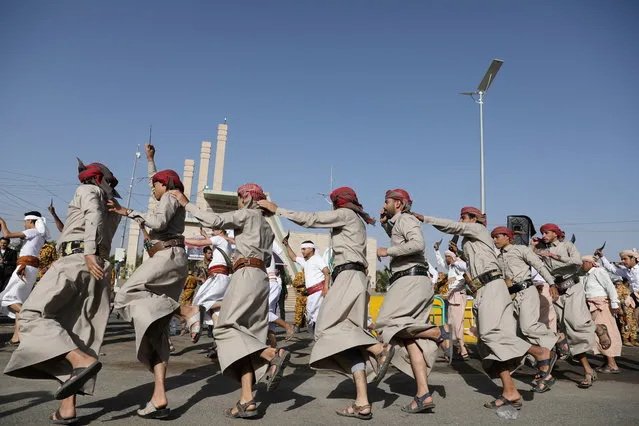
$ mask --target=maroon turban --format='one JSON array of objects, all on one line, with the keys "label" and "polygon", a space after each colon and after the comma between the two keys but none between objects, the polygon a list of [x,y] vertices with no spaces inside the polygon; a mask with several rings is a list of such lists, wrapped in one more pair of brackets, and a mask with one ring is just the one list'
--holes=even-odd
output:
[{"label": "maroon turban", "polygon": [[512,241],[514,237],[514,232],[510,229],[506,227],[500,226],[494,229],[491,233],[491,237],[494,237],[501,234],[508,236]]},{"label": "maroon turban", "polygon": [[466,214],[472,215],[476,217],[477,218],[477,222],[482,224],[486,227],[487,220],[486,215],[481,212],[481,210],[480,210],[475,207],[470,206],[466,206],[461,209],[461,211],[460,216]]},{"label": "maroon turban", "polygon": [[331,192],[330,197],[333,204],[334,208],[347,208],[352,210],[356,213],[367,223],[372,225],[375,224],[375,220],[368,215],[363,209],[362,205],[359,202],[356,194],[354,190],[348,187],[340,187]]},{"label": "maroon turban", "polygon": [[152,183],[158,182],[166,186],[168,190],[174,189],[178,189],[184,193],[184,187],[180,179],[178,174],[172,170],[168,169],[157,172],[153,175],[152,179]]},{"label": "maroon turban", "polygon": [[558,237],[562,237],[563,232],[556,224],[550,223],[548,223],[541,226],[540,230],[543,234],[543,232],[551,231],[555,233]]},{"label": "maroon turban", "polygon": [[81,183],[94,184],[104,190],[108,198],[119,197],[119,195],[115,189],[118,183],[117,179],[107,167],[101,163],[95,162],[85,166],[82,161],[78,158],[78,178]]},{"label": "maroon turban", "polygon": [[249,196],[255,201],[263,200],[267,198],[266,197],[263,190],[259,185],[252,183],[248,183],[239,187],[237,192],[243,199]]},{"label": "maroon turban", "polygon": [[412,205],[412,201],[408,192],[402,189],[398,188],[392,190],[388,190],[385,195],[385,199],[391,199],[401,201],[404,205],[404,211],[410,211]]}]

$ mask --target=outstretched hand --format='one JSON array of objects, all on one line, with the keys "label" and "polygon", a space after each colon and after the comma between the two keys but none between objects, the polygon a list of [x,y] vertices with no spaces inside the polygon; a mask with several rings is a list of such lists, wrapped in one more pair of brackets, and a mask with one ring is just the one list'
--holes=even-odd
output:
[{"label": "outstretched hand", "polygon": [[180,190],[174,189],[168,191],[168,194],[173,198],[177,200],[183,207],[190,202],[189,201],[188,199]]},{"label": "outstretched hand", "polygon": [[266,200],[260,200],[256,202],[259,206],[259,207],[273,214],[275,214],[276,211],[278,206],[274,203],[270,201]]},{"label": "outstretched hand", "polygon": [[114,199],[111,199],[107,201],[107,203],[108,211],[116,213],[125,216],[127,215],[127,209],[126,208],[119,205],[118,201]]}]

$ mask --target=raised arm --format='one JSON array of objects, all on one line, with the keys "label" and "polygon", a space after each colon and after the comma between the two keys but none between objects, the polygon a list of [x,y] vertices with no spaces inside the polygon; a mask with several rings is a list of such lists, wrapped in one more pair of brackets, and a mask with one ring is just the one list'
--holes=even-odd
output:
[{"label": "raised arm", "polygon": [[284,217],[301,226],[308,228],[332,228],[346,226],[346,216],[345,211],[339,211],[344,209],[338,209],[330,211],[325,211],[313,213],[294,211],[278,207],[277,208],[275,213],[279,216]]},{"label": "raised arm", "polygon": [[481,224],[473,223],[465,223],[448,219],[426,216],[415,214],[418,219],[425,223],[430,224],[440,231],[448,234],[457,235],[470,238],[478,238],[482,229],[486,229]]},{"label": "raised arm", "polygon": [[1,230],[4,237],[9,239],[14,238],[18,238],[23,239],[26,237],[24,233],[20,232],[15,232],[13,233],[9,231],[6,225],[6,223],[1,217],[0,220],[0,230]]},{"label": "raised arm", "polygon": [[57,228],[59,232],[63,232],[64,224],[56,213],[55,208],[52,203],[48,206],[48,210],[53,218],[55,222]]},{"label": "raised arm", "polygon": [[157,172],[155,162],[154,163],[155,147],[151,144],[146,143],[145,146],[145,151],[147,159],[148,181],[149,186],[152,191],[153,185],[152,179],[153,175]]},{"label": "raised arm", "polygon": [[185,244],[196,247],[202,247],[211,246],[211,244],[210,240],[206,239],[187,238],[186,240],[185,238]]},{"label": "raised arm", "polygon": [[610,272],[617,275],[622,277],[623,278],[627,278],[627,269],[619,267],[610,262],[605,256],[601,256],[600,261],[603,267]]},{"label": "raised arm", "polygon": [[435,251],[435,255],[438,266],[443,270],[446,271],[448,270],[448,267],[445,262],[439,250],[437,249],[433,251]]}]

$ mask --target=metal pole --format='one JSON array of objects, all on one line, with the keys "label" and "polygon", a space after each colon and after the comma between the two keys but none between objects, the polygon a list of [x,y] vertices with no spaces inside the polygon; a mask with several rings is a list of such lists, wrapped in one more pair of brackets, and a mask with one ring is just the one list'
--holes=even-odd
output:
[{"label": "metal pole", "polygon": [[[141,155],[139,149],[139,144],[137,147],[137,152],[135,153],[135,157],[133,169],[129,187],[129,191],[127,197],[127,201],[126,206],[127,210],[130,206],[130,204],[134,182],[136,169],[138,160]],[[128,220],[124,220],[124,226],[122,236],[121,247],[124,248],[124,243],[126,235],[126,231],[128,222]]]},{"label": "metal pole", "polygon": [[478,93],[479,97],[478,101],[480,113],[480,208],[482,213],[485,213],[485,181],[484,158],[484,149],[483,126],[483,92],[479,91]]}]

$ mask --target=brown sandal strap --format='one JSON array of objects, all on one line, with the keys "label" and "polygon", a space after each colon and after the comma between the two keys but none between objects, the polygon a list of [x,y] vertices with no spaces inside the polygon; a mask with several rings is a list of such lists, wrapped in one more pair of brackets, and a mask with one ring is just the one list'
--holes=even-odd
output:
[{"label": "brown sandal strap", "polygon": [[238,412],[246,413],[244,412],[248,411],[247,408],[252,405],[256,405],[256,403],[254,399],[242,404],[239,399],[237,403],[236,402],[236,407],[238,410]]}]

